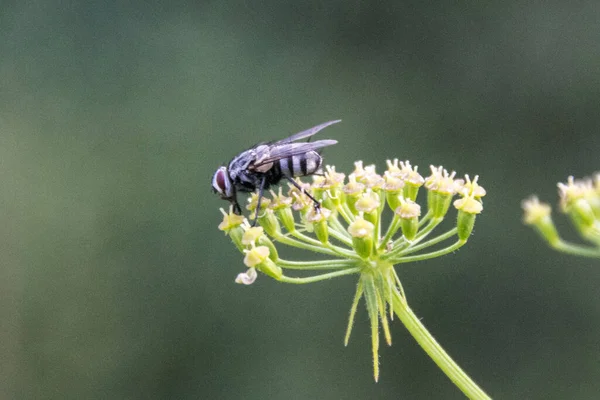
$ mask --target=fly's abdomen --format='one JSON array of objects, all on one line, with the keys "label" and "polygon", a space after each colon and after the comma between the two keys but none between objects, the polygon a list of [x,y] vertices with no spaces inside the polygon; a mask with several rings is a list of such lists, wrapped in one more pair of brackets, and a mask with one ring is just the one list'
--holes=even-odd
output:
[{"label": "fly's abdomen", "polygon": [[322,162],[322,157],[315,151],[310,151],[305,153],[295,155],[280,159],[278,161],[281,172],[284,176],[293,177],[311,175],[315,173],[320,169]]}]

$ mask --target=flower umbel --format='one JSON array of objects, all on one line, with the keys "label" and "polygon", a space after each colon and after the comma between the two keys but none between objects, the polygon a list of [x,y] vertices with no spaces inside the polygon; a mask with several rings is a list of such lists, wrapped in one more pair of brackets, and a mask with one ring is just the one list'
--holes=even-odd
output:
[{"label": "flower umbel", "polygon": [[[286,195],[273,192],[271,201],[263,201],[258,220],[261,227],[250,227],[247,221],[242,224],[232,210],[224,215],[224,222],[218,227],[227,233],[244,256],[244,262],[250,270],[237,276],[236,283],[251,284],[256,278],[256,271],[261,272],[281,282],[302,284],[320,281],[346,275],[359,275],[358,283],[351,309],[344,344],[348,344],[359,302],[364,297],[371,327],[374,379],[379,380],[379,331],[381,327],[387,345],[391,345],[390,320],[396,315],[424,349],[457,386],[470,398],[488,398],[486,394],[461,370],[427,331],[409,307],[395,265],[439,257],[453,252],[464,245],[472,232],[476,217],[483,209],[481,198],[485,195],[485,190],[478,183],[478,178],[455,179],[456,173],[447,171],[442,167],[431,167],[431,175],[424,179],[410,162],[387,161],[387,170],[379,176],[374,165],[363,166],[361,161],[355,163],[355,170],[347,177],[328,165],[324,176],[314,176],[312,185],[302,183],[302,192],[293,186]],[[324,255],[323,259],[316,261],[294,261],[281,258],[277,248],[284,245],[312,251]],[[452,204],[457,209],[456,226],[434,236],[434,232],[446,217]],[[317,275],[294,277],[287,276],[289,270],[303,271],[320,271]],[[426,190],[426,211],[417,203],[419,190]],[[304,193],[308,192],[322,203],[321,207],[316,208]],[[252,211],[256,208],[256,200],[254,196],[249,207]],[[383,227],[383,219],[391,221],[387,227]]]},{"label": "flower umbel", "polygon": [[596,173],[593,178],[588,178],[577,180],[572,176],[568,176],[567,183],[558,183],[559,200],[560,210],[569,217],[577,232],[583,239],[588,241],[589,245],[582,245],[570,243],[560,238],[552,218],[550,205],[540,202],[536,196],[532,196],[521,203],[524,210],[524,224],[532,225],[549,245],[553,248],[566,253],[582,256],[600,258],[600,173]]}]

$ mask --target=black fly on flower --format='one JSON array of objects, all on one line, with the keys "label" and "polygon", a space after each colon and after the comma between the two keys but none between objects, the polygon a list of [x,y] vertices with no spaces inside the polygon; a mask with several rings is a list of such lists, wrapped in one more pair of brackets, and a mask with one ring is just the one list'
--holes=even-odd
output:
[{"label": "black fly on flower", "polygon": [[[241,153],[233,158],[228,165],[219,167],[212,178],[212,186],[214,191],[220,195],[222,199],[227,200],[231,203],[236,214],[241,215],[242,212],[237,199],[237,192],[255,192],[258,188],[258,198],[256,208],[256,215],[253,226],[256,222],[264,191],[277,184],[284,178],[301,191],[299,184],[292,178],[322,173],[321,168],[323,161],[318,149],[338,143],[337,141],[329,139],[312,142],[294,143],[299,140],[311,137],[328,126],[340,122],[340,120],[326,122],[278,141],[259,144]],[[316,210],[320,207],[319,201],[309,194],[305,193],[314,203]]]}]

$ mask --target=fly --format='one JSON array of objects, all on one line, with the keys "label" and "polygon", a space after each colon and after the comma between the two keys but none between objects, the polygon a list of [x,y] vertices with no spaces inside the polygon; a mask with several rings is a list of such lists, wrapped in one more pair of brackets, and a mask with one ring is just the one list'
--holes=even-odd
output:
[{"label": "fly", "polygon": [[[336,140],[327,139],[310,142],[293,143],[299,140],[311,137],[326,127],[341,121],[340,120],[326,122],[278,141],[259,144],[241,153],[232,159],[227,166],[219,166],[212,179],[212,186],[214,191],[220,195],[222,199],[229,201],[232,205],[235,213],[241,215],[242,211],[237,199],[237,192],[255,192],[258,188],[257,212],[252,226],[256,224],[263,194],[272,185],[276,185],[284,178],[297,188],[302,191],[301,187],[293,178],[321,173],[323,159],[318,150],[324,147],[336,144]],[[320,207],[319,201],[309,194],[304,192],[314,203],[316,209]]]}]

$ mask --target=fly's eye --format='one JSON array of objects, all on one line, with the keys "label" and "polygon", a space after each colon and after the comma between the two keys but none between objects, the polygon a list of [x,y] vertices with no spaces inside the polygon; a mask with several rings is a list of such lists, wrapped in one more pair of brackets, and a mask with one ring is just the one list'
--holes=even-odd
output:
[{"label": "fly's eye", "polygon": [[231,183],[227,171],[227,167],[220,167],[215,173],[213,177],[212,183],[213,189],[216,193],[219,193],[222,198],[226,199],[231,198],[233,194],[232,192]]}]

